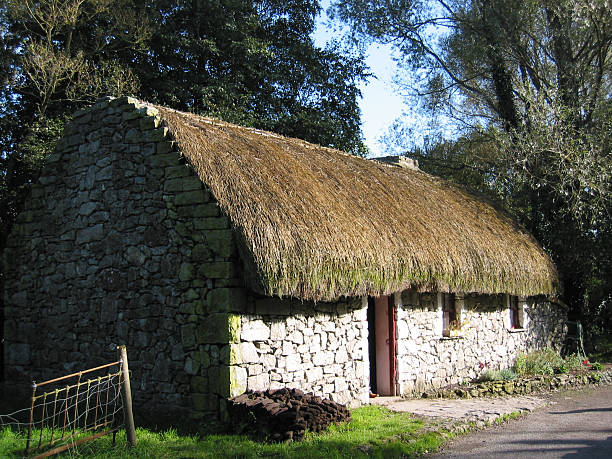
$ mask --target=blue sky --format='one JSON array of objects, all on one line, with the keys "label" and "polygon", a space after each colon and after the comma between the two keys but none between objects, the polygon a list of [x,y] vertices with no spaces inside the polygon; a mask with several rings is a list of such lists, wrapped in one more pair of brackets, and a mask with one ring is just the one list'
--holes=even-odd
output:
[{"label": "blue sky", "polygon": [[[360,86],[363,96],[360,105],[362,113],[362,130],[366,144],[370,150],[370,156],[379,156],[384,154],[378,139],[401,114],[404,107],[403,99],[392,82],[396,67],[391,55],[390,46],[373,45],[368,48],[366,63],[374,76]],[[317,22],[317,26],[313,37],[317,46],[324,47],[328,40],[341,37],[341,31],[333,30],[326,15],[325,11],[329,6],[329,0],[324,0],[320,3],[324,10]]]}]

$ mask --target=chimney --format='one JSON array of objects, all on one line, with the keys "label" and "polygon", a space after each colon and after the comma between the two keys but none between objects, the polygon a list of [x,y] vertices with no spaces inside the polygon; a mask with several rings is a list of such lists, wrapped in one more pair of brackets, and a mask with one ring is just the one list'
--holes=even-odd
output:
[{"label": "chimney", "polygon": [[413,170],[419,170],[418,160],[412,159],[406,156],[398,155],[400,156],[386,156],[382,157],[372,158],[372,160],[381,162],[387,164],[398,166]]}]

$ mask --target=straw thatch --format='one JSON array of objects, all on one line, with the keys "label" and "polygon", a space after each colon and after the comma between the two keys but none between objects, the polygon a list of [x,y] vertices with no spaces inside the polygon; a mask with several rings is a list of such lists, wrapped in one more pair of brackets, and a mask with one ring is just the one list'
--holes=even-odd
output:
[{"label": "straw thatch", "polygon": [[431,291],[506,293],[521,295],[554,294],[558,281],[554,266],[535,240],[493,207],[445,181],[422,172],[383,164],[274,134],[241,127],[156,106],[185,157],[212,192],[238,232],[256,268],[260,289],[266,294],[318,300],[330,300],[343,296],[387,294],[409,288]]}]

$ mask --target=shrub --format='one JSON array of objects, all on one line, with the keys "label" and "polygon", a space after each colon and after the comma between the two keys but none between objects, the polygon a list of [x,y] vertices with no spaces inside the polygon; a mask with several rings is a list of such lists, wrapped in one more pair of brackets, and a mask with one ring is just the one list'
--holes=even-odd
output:
[{"label": "shrub", "polygon": [[565,357],[565,363],[567,367],[568,371],[575,371],[584,369],[584,365],[583,360],[579,355],[573,354]]},{"label": "shrub", "polygon": [[564,374],[568,373],[568,369],[564,362],[563,364],[562,364],[559,365],[554,368],[554,373],[557,374]]},{"label": "shrub", "polygon": [[601,363],[597,362],[593,362],[591,365],[591,369],[597,371],[601,371],[603,369],[603,365]]},{"label": "shrub", "polygon": [[481,382],[494,381],[499,379],[497,372],[493,370],[489,369],[486,369],[481,375],[478,379]]},{"label": "shrub", "polygon": [[479,382],[496,381],[501,381],[499,380],[507,381],[516,379],[516,373],[510,369],[506,369],[495,371],[490,369],[485,370],[478,379]]},{"label": "shrub", "polygon": [[523,353],[520,353],[515,361],[514,370],[516,374],[521,375],[526,373],[526,363],[527,355]]},{"label": "shrub", "polygon": [[498,372],[500,379],[506,381],[512,380],[516,379],[517,376],[515,372],[510,369],[503,369]]},{"label": "shrub", "polygon": [[519,374],[530,374],[553,375],[555,369],[564,365],[564,361],[561,357],[558,352],[550,348],[545,348],[539,351],[536,351],[526,355],[519,355],[515,364],[515,371]]}]

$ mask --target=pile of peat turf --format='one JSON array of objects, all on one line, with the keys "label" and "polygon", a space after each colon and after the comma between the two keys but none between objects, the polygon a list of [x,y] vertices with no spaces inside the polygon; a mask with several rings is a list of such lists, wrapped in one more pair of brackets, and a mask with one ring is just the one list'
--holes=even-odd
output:
[{"label": "pile of peat turf", "polygon": [[275,441],[296,440],[302,440],[306,431],[318,432],[325,429],[332,423],[337,423],[351,420],[351,414],[345,406],[311,394],[307,394],[297,389],[280,389],[261,392],[247,392],[228,401],[228,411],[231,428],[237,433],[245,433],[256,437]]}]

